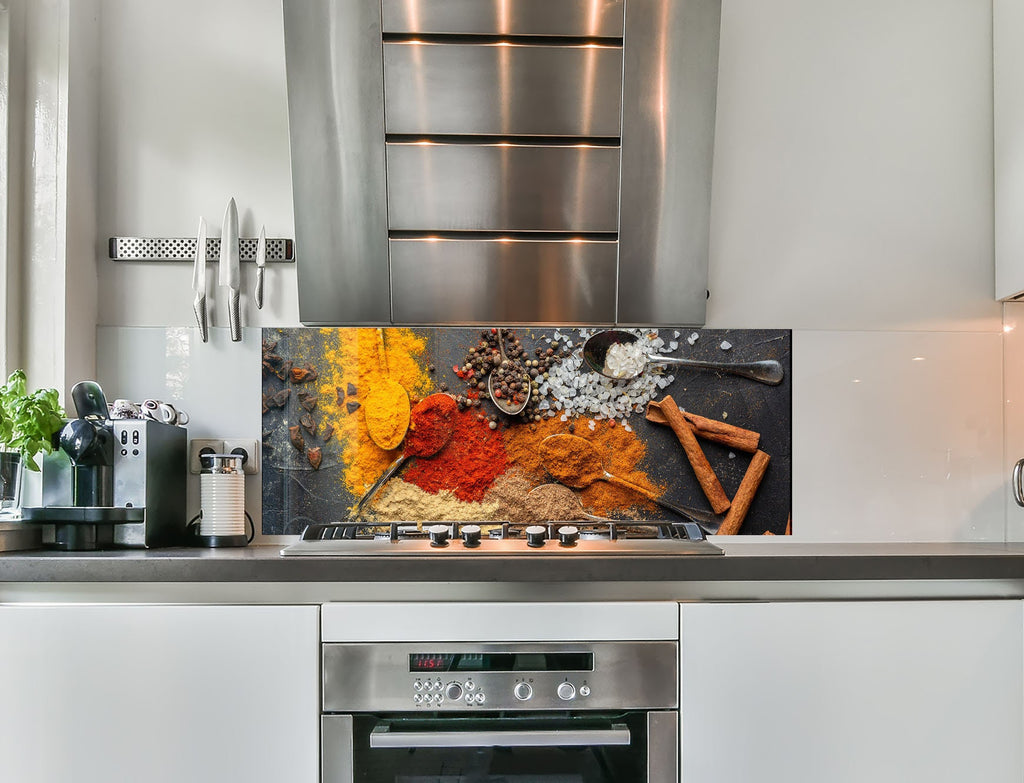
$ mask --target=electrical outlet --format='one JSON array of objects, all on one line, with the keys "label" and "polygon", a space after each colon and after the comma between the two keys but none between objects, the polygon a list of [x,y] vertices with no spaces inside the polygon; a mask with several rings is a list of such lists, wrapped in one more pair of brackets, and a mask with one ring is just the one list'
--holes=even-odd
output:
[{"label": "electrical outlet", "polygon": [[242,454],[244,458],[243,461],[243,470],[245,474],[254,474],[259,473],[260,468],[259,449],[259,441],[253,439],[227,438],[223,441],[224,453],[231,454]]},{"label": "electrical outlet", "polygon": [[190,440],[189,447],[189,472],[193,474],[199,474],[201,470],[200,454],[204,453],[224,453],[225,443],[223,440],[210,439],[197,439]]}]

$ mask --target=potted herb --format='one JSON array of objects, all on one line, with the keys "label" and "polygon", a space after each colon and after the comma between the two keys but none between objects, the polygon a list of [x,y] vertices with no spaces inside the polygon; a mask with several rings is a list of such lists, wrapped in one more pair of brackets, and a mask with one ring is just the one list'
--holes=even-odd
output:
[{"label": "potted herb", "polygon": [[14,371],[0,390],[0,493],[0,504],[5,509],[17,508],[21,472],[26,467],[30,470],[38,472],[40,467],[36,461],[37,454],[47,454],[53,451],[54,437],[61,429],[64,423],[64,412],[58,401],[58,392],[51,388],[28,392],[26,374],[20,369]]}]

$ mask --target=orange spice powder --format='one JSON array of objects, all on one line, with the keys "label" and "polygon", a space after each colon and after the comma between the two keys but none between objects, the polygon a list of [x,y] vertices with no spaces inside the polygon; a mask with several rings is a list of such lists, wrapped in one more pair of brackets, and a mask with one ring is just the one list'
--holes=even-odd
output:
[{"label": "orange spice powder", "polygon": [[[635,433],[627,431],[620,425],[610,426],[607,421],[597,421],[593,432],[586,424],[587,419],[575,419],[575,434],[591,442],[603,457],[604,467],[608,472],[660,495],[665,491],[665,487],[655,484],[640,467],[646,452],[646,446]],[[556,416],[528,426],[511,426],[504,429],[505,445],[509,460],[536,484],[550,482],[551,478],[544,467],[540,451],[540,442],[549,435],[569,432],[569,421],[563,423]],[[658,512],[659,506],[634,492],[599,480],[579,492],[585,509],[598,515],[636,516],[640,512]]]}]

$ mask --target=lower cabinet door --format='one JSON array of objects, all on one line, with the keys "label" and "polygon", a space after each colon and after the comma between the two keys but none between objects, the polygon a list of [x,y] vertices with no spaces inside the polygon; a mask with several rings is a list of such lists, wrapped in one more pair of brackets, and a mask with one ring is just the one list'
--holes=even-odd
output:
[{"label": "lower cabinet door", "polygon": [[58,606],[0,606],[0,779],[20,783],[222,783],[233,780],[248,783],[314,783],[318,780],[319,732],[318,681],[318,608],[301,606],[224,606],[62,605]]},{"label": "lower cabinet door", "polygon": [[706,604],[681,606],[681,713],[682,783],[951,783],[955,782],[1018,783],[1024,778],[1022,699],[1024,628],[1021,601],[957,601]]}]

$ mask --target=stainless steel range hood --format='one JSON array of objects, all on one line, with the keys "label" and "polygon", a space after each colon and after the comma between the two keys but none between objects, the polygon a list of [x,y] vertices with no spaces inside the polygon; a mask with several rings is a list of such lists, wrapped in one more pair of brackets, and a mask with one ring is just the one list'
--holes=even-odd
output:
[{"label": "stainless steel range hood", "polygon": [[518,323],[702,324],[705,317],[709,215],[721,0],[283,0],[300,318],[307,325]]}]

